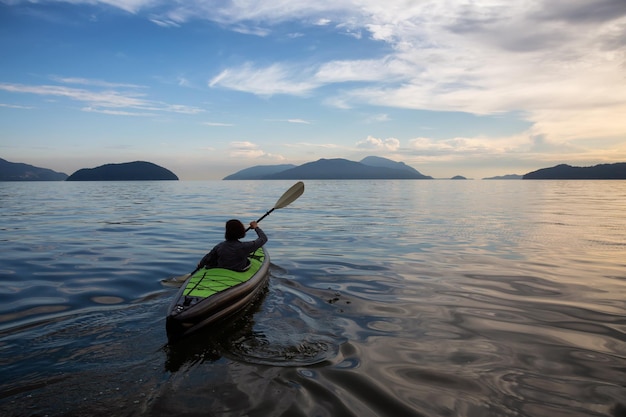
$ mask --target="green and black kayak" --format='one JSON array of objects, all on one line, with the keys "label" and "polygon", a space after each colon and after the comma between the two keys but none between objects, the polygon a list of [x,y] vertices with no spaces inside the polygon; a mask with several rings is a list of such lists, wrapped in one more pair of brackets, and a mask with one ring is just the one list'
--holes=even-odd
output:
[{"label": "green and black kayak", "polygon": [[166,329],[169,340],[175,340],[188,335],[199,329],[212,324],[230,316],[246,308],[260,293],[267,283],[270,260],[269,255],[262,246],[249,256],[250,266],[246,271],[239,272],[221,268],[201,268],[190,275],[184,283],[170,307],[166,321]]}]

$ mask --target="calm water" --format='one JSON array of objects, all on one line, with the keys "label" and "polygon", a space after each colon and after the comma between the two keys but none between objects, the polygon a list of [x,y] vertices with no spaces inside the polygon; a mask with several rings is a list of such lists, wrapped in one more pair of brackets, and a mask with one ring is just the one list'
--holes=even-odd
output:
[{"label": "calm water", "polygon": [[305,194],[289,207],[275,212],[262,222],[272,260],[270,283],[262,298],[246,313],[174,346],[167,346],[164,315],[177,289],[163,286],[160,280],[189,272],[206,251],[222,238],[224,221],[233,216],[250,222],[264,214],[293,182],[0,183],[0,416],[60,415],[153,416],[506,416],[626,416],[626,181],[436,181],[307,181]]}]

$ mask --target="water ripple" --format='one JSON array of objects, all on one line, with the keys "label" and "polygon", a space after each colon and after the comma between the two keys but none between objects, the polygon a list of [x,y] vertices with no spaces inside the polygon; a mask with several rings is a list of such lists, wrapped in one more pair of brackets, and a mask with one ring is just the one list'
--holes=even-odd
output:
[{"label": "water ripple", "polygon": [[264,220],[272,256],[271,279],[265,294],[250,309],[222,325],[202,331],[177,346],[168,346],[163,320],[175,290],[159,285],[164,277],[186,274],[223,234],[223,221],[233,216],[255,220],[291,183],[238,182],[0,184],[0,239],[4,245],[0,258],[0,414],[8,416],[53,415],[245,415],[531,417],[546,415],[576,417],[626,417],[626,311],[624,307],[626,227],[626,182],[430,181],[426,182],[312,181],[296,204]]}]

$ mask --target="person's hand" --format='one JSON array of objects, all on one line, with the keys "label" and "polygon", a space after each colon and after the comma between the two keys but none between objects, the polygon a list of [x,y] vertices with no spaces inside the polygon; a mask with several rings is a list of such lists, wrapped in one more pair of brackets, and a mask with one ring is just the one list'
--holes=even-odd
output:
[{"label": "person's hand", "polygon": [[251,223],[250,221],[250,227],[251,229],[255,229],[259,226],[258,225],[256,221],[252,221]]}]

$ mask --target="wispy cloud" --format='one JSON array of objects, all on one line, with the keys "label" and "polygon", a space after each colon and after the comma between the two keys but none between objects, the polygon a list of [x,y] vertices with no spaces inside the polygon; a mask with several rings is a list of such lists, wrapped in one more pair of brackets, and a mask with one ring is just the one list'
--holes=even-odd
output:
[{"label": "wispy cloud", "polygon": [[0,103],[0,107],[18,109],[26,109],[26,110],[34,108],[31,106],[13,105],[13,104]]},{"label": "wispy cloud", "polygon": [[267,119],[268,122],[281,122],[297,124],[311,124],[311,121],[309,121],[304,119],[296,118],[293,118],[289,119]]},{"label": "wispy cloud", "polygon": [[[60,97],[87,104],[83,109],[86,111],[97,112],[115,115],[132,115],[136,116],[153,115],[149,112],[162,112],[186,114],[197,114],[204,111],[200,108],[184,105],[164,103],[147,99],[146,94],[135,91],[135,86],[129,91],[124,91],[112,89],[91,89],[71,87],[61,85],[30,85],[11,83],[0,83],[0,90],[13,93],[30,94],[51,97]],[[103,82],[97,82],[80,79],[62,79],[66,82],[101,87],[121,86],[120,85]]]},{"label": "wispy cloud", "polygon": [[229,127],[234,126],[234,125],[230,123],[212,122],[203,122],[202,124],[207,126],[218,127]]},{"label": "wispy cloud", "polygon": [[155,116],[155,113],[147,113],[133,112],[118,110],[103,109],[99,108],[87,107],[80,109],[85,112],[97,113],[111,115],[119,116],[123,116],[142,117]]},{"label": "wispy cloud", "polygon": [[321,85],[313,79],[307,77],[303,77],[303,73],[308,72],[305,68],[296,69],[282,64],[274,64],[267,67],[258,68],[249,63],[239,67],[225,70],[209,81],[209,87],[221,87],[239,91],[249,92],[263,96],[271,96],[276,94],[305,95]]},{"label": "wispy cloud", "polygon": [[384,113],[379,113],[381,114],[377,114],[367,117],[366,122],[369,123],[373,123],[388,122],[392,120],[390,116],[388,114]]},{"label": "wispy cloud", "polygon": [[53,81],[64,84],[70,84],[90,86],[110,88],[127,88],[136,89],[145,88],[147,87],[134,84],[124,83],[118,83],[110,82],[103,80],[93,79],[74,77],[63,77],[54,75],[50,77]]}]

